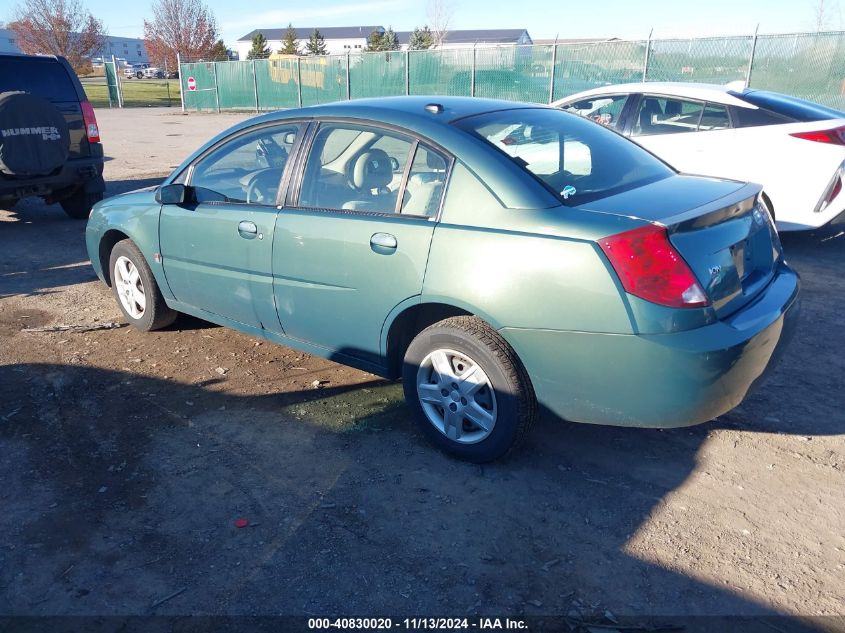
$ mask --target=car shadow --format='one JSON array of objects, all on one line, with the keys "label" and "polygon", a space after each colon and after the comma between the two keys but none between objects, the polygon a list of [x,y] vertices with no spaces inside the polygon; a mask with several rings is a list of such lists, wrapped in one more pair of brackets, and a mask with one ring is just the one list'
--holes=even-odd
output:
[{"label": "car shadow", "polygon": [[[14,547],[1,554],[0,583],[9,614],[265,614],[568,615],[570,623],[609,623],[604,605],[611,600],[621,622],[684,622],[687,631],[714,630],[714,616],[748,616],[741,630],[768,631],[778,610],[758,602],[737,587],[718,587],[630,551],[631,537],[644,527],[695,552],[695,538],[668,525],[653,526],[654,516],[697,470],[700,450],[713,432],[728,425],[761,432],[836,433],[842,429],[812,421],[791,431],[745,415],[688,429],[646,430],[568,424],[546,413],[526,446],[502,462],[480,466],[455,461],[430,448],[410,422],[397,385],[384,381],[266,395],[239,395],[218,390],[222,377],[200,385],[93,367],[52,364],[19,364],[0,367],[0,464],[1,530]],[[192,589],[160,610],[148,605],[182,585]],[[816,630],[799,620],[777,618],[777,631]],[[240,533],[231,521],[245,515],[255,527]]]},{"label": "car shadow", "polygon": [[[52,289],[96,280],[88,259],[84,238],[86,222],[69,218],[63,211],[58,203],[49,205],[37,198],[27,198],[17,203],[9,212],[6,221],[0,223],[0,297],[19,295],[35,296],[51,292]],[[107,182],[106,197],[158,184],[164,177],[119,180]],[[33,249],[32,244],[42,244],[43,248]]]}]

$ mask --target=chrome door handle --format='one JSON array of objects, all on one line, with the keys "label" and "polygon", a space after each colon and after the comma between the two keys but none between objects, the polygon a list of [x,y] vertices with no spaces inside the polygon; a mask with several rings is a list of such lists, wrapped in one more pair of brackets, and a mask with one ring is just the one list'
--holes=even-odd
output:
[{"label": "chrome door handle", "polygon": [[387,249],[397,249],[397,242],[396,237],[390,234],[378,232],[372,235],[370,241],[371,246]]},{"label": "chrome door handle", "polygon": [[253,222],[249,221],[239,221],[237,229],[238,229],[238,233],[245,237],[251,237],[255,236],[258,232],[257,226]]}]

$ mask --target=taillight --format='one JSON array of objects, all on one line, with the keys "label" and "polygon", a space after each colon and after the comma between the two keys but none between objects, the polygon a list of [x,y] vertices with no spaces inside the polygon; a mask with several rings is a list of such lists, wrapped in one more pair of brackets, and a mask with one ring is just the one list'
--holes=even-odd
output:
[{"label": "taillight", "polygon": [[100,142],[100,138],[99,131],[93,107],[88,101],[82,101],[81,106],[86,133],[87,138],[89,142]]},{"label": "taillight", "polygon": [[688,265],[670,242],[665,228],[652,224],[611,236],[597,241],[616,272],[625,290],[631,294],[651,302],[668,307],[683,308],[701,307],[709,305],[709,300]]},{"label": "taillight", "polygon": [[807,140],[830,144],[845,145],[845,126],[826,130],[790,133],[790,136]]}]

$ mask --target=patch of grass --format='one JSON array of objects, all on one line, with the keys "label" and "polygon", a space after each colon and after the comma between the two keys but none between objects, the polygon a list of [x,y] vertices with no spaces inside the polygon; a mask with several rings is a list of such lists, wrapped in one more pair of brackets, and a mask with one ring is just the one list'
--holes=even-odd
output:
[{"label": "patch of grass", "polygon": [[[123,94],[124,107],[172,106],[170,107],[180,106],[180,83],[178,79],[166,80],[126,79],[121,81],[121,87]],[[85,78],[81,83],[90,102],[96,107],[109,107],[109,96],[107,86],[103,78]],[[115,102],[112,107],[118,107]]]}]

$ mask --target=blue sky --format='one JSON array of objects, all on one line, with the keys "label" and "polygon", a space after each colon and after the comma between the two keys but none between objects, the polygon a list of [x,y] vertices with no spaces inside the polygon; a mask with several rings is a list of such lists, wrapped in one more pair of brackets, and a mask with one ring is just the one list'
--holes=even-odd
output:
[{"label": "blue sky", "polygon": [[[814,8],[821,0],[708,0],[704,2],[667,2],[663,0],[522,0],[450,0],[453,13],[451,27],[457,29],[480,28],[527,28],[532,38],[604,37],[645,38],[653,27],[655,37],[726,35],[751,33],[758,22],[761,34],[810,30],[814,22]],[[297,2],[273,0],[254,0],[238,3],[227,0],[205,0],[217,18],[222,37],[229,45],[255,27],[281,27],[290,22],[297,26],[392,25],[395,30],[409,30],[426,22],[426,0],[303,0]],[[111,0],[83,0],[89,9],[104,21],[111,35],[141,37],[143,21],[151,15],[148,1],[118,2]],[[830,15],[828,28],[839,29],[843,27],[843,14],[837,0],[824,0]],[[0,20],[10,19],[14,1],[3,0]]]}]

